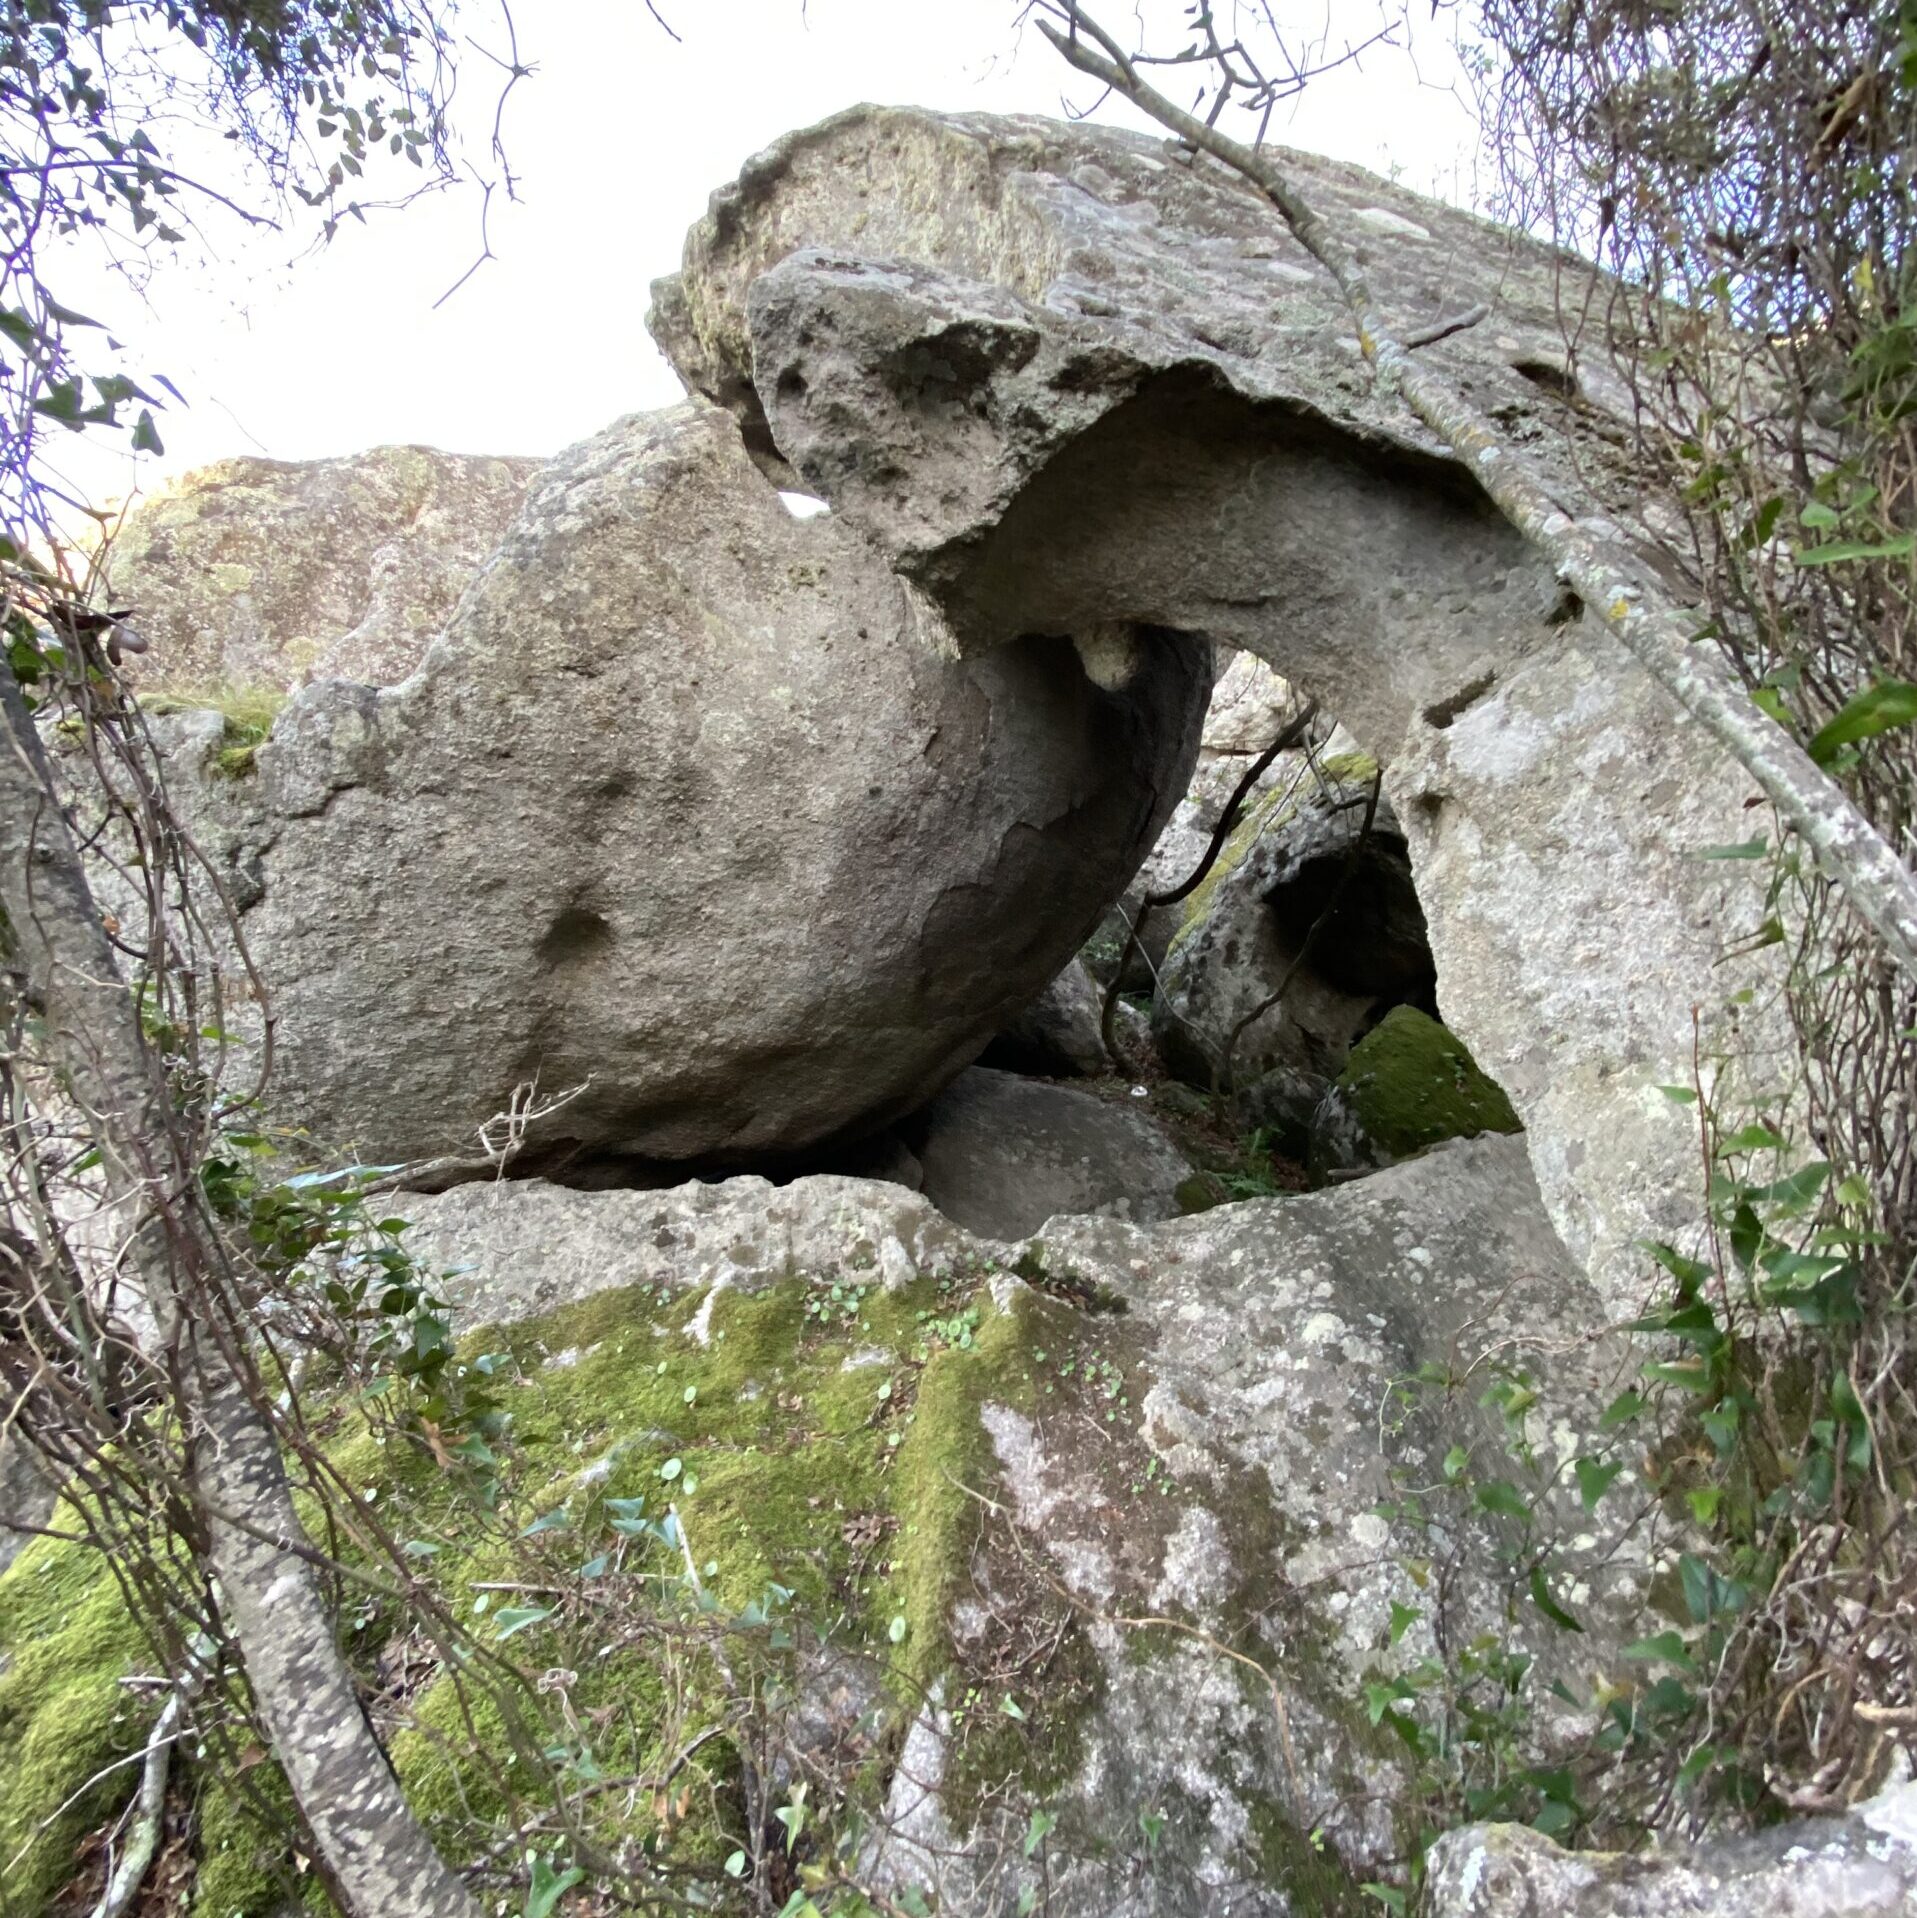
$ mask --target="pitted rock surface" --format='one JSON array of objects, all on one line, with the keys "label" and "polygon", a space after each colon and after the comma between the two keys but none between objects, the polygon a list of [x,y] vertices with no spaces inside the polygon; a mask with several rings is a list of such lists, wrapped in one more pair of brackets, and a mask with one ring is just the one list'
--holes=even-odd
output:
[{"label": "pitted rock surface", "polygon": [[605,1160],[735,1163],[877,1128],[935,1094],[1075,952],[1150,845],[1189,773],[1212,673],[1202,641],[1049,628],[975,659],[954,658],[938,615],[835,516],[796,520],[747,457],[729,416],[694,402],[613,425],[542,472],[517,521],[416,675],[392,690],[328,682],[306,689],[283,711],[251,777],[200,782],[201,836],[223,862],[277,1017],[276,1115],[383,1164],[459,1152],[522,1085],[584,1092],[534,1131],[522,1168]]},{"label": "pitted rock surface", "polygon": [[[1474,478],[1364,367],[1342,299],[1260,195],[1219,166],[1147,137],[1086,125],[862,107],[781,141],[751,162],[689,236],[683,273],[657,287],[653,328],[691,386],[735,410],[761,462],[826,499],[941,606],[962,649],[990,649],[1019,633],[1114,621],[1205,632],[1254,654],[1341,719],[1385,769],[1385,793],[1404,828],[1437,966],[1439,1008],[1525,1119],[1546,1203],[1569,1248],[1622,1304],[1642,1287],[1641,1239],[1680,1236],[1697,1214],[1694,1127],[1656,1088],[1684,1078],[1700,1007],[1707,1046],[1732,994],[1751,987],[1741,1046],[1761,1059],[1773,1045],[1774,952],[1722,963],[1725,945],[1765,917],[1750,873],[1697,855],[1748,837],[1749,781],[1583,612],[1490,504]],[[1525,451],[1568,514],[1622,533],[1658,510],[1631,469],[1622,385],[1594,336],[1567,377],[1558,316],[1586,309],[1574,264],[1538,244],[1344,166],[1285,154],[1307,195],[1358,244],[1380,305],[1406,330],[1484,304],[1487,317],[1422,350]]]}]

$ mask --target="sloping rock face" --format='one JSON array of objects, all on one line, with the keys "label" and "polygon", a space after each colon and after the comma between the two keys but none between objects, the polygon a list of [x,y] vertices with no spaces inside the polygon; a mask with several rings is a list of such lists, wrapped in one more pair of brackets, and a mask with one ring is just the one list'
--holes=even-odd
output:
[{"label": "sloping rock face", "polygon": [[[1253,653],[1333,712],[1386,768],[1385,792],[1406,835],[1448,1020],[1521,1111],[1549,1209],[1568,1245],[1620,1297],[1637,1289],[1641,1238],[1683,1235],[1698,1212],[1691,1122],[1658,1092],[1692,1054],[1692,1006],[1711,1011],[1746,984],[1765,996],[1774,954],[1718,965],[1727,936],[1763,918],[1750,878],[1695,855],[1746,836],[1747,781],[1572,601],[1446,450],[1364,370],[1340,296],[1260,196],[1221,168],[1144,137],[1081,125],[860,108],[782,141],[750,163],[689,236],[684,273],[657,288],[654,330],[691,386],[733,410],[765,467],[824,497],[941,607],[965,652],[1104,620],[1208,633]],[[1489,317],[1425,349],[1537,461],[1568,514],[1629,527],[1645,503],[1624,456],[1620,390],[1594,340],[1569,381],[1560,362],[1558,259],[1544,248],[1355,171],[1292,155],[1304,191],[1362,247],[1375,296],[1406,329],[1485,304]]]},{"label": "sloping rock face", "polygon": [[1111,1063],[1102,1040],[1102,994],[1081,959],[1075,958],[1039,996],[996,1035],[980,1061],[988,1067],[1039,1076],[1095,1076],[1110,1069]]},{"label": "sloping rock face", "polygon": [[1445,1139],[1521,1129],[1504,1093],[1480,1071],[1453,1034],[1413,1006],[1395,1007],[1352,1051],[1342,1074],[1325,1093],[1311,1117],[1309,1156],[1314,1174],[1381,1167],[1414,1155]]},{"label": "sloping rock face", "polygon": [[1432,1918],[1531,1918],[1548,1912],[1558,1918],[1683,1918],[1707,1912],[1713,1918],[1904,1918],[1917,1907],[1917,1787],[1904,1783],[1839,1818],[1793,1821],[1758,1833],[1637,1855],[1565,1851],[1527,1826],[1474,1826],[1442,1836],[1430,1854],[1426,1909]]},{"label": "sloping rock face", "polygon": [[456,455],[418,446],[392,446],[345,458],[297,462],[237,457],[195,470],[144,497],[129,515],[110,550],[110,603],[135,610],[128,623],[150,646],[132,667],[139,683],[179,691],[234,687],[287,691],[309,680],[336,677],[393,685],[411,673],[515,514],[540,460]]},{"label": "sloping rock face", "polygon": [[[816,1176],[776,1189],[753,1177],[659,1192],[567,1190],[533,1180],[395,1200],[422,1264],[440,1270],[467,1319],[517,1319],[620,1288],[621,1315],[597,1314],[592,1337],[643,1362],[662,1331],[721,1338],[729,1296],[797,1285],[830,1312],[859,1284],[899,1291],[939,1276],[942,1315],[970,1308],[964,1337],[999,1356],[966,1416],[982,1445],[965,1539],[940,1622],[919,1620],[914,1635],[942,1633],[930,1702],[911,1690],[892,1704],[916,1721],[890,1770],[886,1816],[873,1818],[869,1876],[936,1895],[939,1910],[1011,1916],[1036,1870],[1021,1845],[1035,1807],[1057,1820],[1043,1861],[1052,1913],[1147,1918],[1358,1910],[1354,1883],[1400,1858],[1401,1747],[1365,1721],[1364,1690],[1482,1632],[1535,1659],[1539,1758],[1568,1730],[1546,1687],[1571,1658],[1580,1682],[1616,1660],[1618,1621],[1655,1571],[1619,1498],[1593,1516],[1560,1481],[1596,1431],[1618,1361],[1599,1300],[1553,1237],[1519,1141],[1486,1137],[1311,1198],[1246,1202],[1170,1223],[1068,1217],[1016,1247],[976,1240],[900,1187]],[[606,1457],[682,1455],[687,1476],[739,1469],[735,1451],[682,1431],[593,1430]],[[1523,1526],[1443,1487],[1454,1446],[1487,1478],[1511,1474],[1539,1501]],[[1572,1541],[1554,1574],[1585,1628],[1573,1642],[1524,1597],[1539,1538],[1557,1527]],[[1540,1400],[1513,1431],[1484,1392],[1519,1352]],[[902,1356],[877,1348],[854,1355],[876,1389]],[[1421,1367],[1465,1372],[1458,1390],[1413,1387]],[[696,1493],[683,1508],[694,1537],[717,1537]],[[755,1368],[753,1388],[767,1405],[792,1387]],[[884,1449],[886,1434],[867,1423],[839,1443]],[[788,1340],[754,1366],[801,1363]],[[1015,1690],[1024,1717],[1015,1728],[997,1706]],[[1139,1815],[1163,1821],[1147,1845]]]},{"label": "sloping rock face", "polygon": [[472,1131],[526,1085],[584,1092],[534,1133],[528,1166],[600,1158],[727,1162],[796,1150],[895,1118],[935,1093],[1074,953],[1150,844],[1189,771],[1212,672],[1203,641],[1052,627],[971,659],[952,658],[939,617],[836,517],[795,520],[747,457],[729,416],[700,401],[617,424],[543,471],[506,539],[413,679],[390,691],[330,681],[307,689],[284,710],[250,777],[201,783],[202,834],[224,863],[278,1018],[274,1103],[279,1116],[384,1162],[477,1150]]}]

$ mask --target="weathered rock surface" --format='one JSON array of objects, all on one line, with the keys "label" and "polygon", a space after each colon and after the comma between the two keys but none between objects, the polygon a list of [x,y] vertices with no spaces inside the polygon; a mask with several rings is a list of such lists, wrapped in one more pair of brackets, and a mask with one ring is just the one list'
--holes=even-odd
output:
[{"label": "weathered rock surface", "polygon": [[129,514],[110,551],[111,604],[135,609],[130,624],[151,647],[132,667],[140,684],[182,691],[233,687],[284,690],[328,676],[392,685],[411,673],[515,515],[540,460],[457,455],[417,446],[391,446],[344,458],[296,462],[234,457],[191,472],[146,495]]},{"label": "weathered rock surface", "polygon": [[999,1240],[1026,1238],[1055,1216],[1103,1214],[1144,1222],[1176,1217],[1182,1209],[1177,1191],[1194,1169],[1150,1116],[1087,1092],[1028,1080],[1011,1073],[976,1066],[963,1073],[905,1128],[923,1171],[921,1191],[947,1217],[982,1237]]},{"label": "weathered rock surface", "polygon": [[225,866],[278,1017],[275,1112],[383,1163],[476,1148],[472,1131],[534,1079],[543,1094],[588,1088],[530,1137],[528,1165],[595,1157],[722,1161],[792,1151],[900,1116],[932,1094],[1068,961],[1151,842],[1188,772],[1211,676],[1203,642],[1051,628],[974,659],[952,659],[939,618],[836,516],[795,520],[746,457],[731,419],[698,402],[613,426],[545,469],[496,555],[414,677],[393,690],[324,682],[293,698],[248,778],[203,781],[201,833]]},{"label": "weathered rock surface", "polygon": [[1426,1896],[1430,1918],[1717,1918],[1906,1918],[1917,1909],[1917,1787],[1905,1783],[1840,1818],[1796,1821],[1744,1836],[1632,1855],[1565,1851],[1527,1826],[1473,1826],[1444,1835],[1430,1852]]},{"label": "weathered rock surface", "polygon": [[1102,993],[1080,957],[1075,957],[1050,985],[995,1036],[980,1061],[988,1067],[1038,1076],[1095,1076],[1112,1068],[1101,1035]]},{"label": "weathered rock surface", "polygon": [[4,1571],[37,1529],[47,1523],[58,1495],[44,1464],[24,1439],[14,1433],[0,1432],[0,1571]]},{"label": "weathered rock surface", "polygon": [[1218,675],[1201,738],[1200,774],[1223,761],[1226,771],[1242,771],[1244,762],[1256,758],[1274,741],[1299,703],[1294,689],[1264,660],[1251,653],[1239,652],[1228,661]]},{"label": "weathered rock surface", "polygon": [[[1694,855],[1747,835],[1748,782],[1571,601],[1452,456],[1363,367],[1340,296],[1260,197],[1221,168],[1147,138],[1086,126],[861,108],[780,142],[750,163],[688,239],[685,272],[657,289],[654,329],[690,384],[736,412],[759,459],[825,498],[941,606],[965,652],[1106,619],[1206,633],[1252,652],[1339,717],[1386,768],[1386,791],[1409,846],[1447,1017],[1524,1116],[1546,1203],[1571,1249],[1621,1297],[1638,1287],[1641,1238],[1680,1235],[1697,1216],[1694,1139],[1688,1119],[1657,1092],[1691,1054],[1691,1007],[1713,1011],[1747,983],[1764,999],[1775,955],[1718,964],[1728,938],[1763,918],[1748,874]],[[1304,191],[1360,245],[1376,298],[1406,326],[1485,304],[1489,317],[1423,349],[1524,447],[1570,515],[1629,528],[1646,503],[1626,456],[1620,384],[1590,340],[1568,397],[1559,336],[1562,261],[1545,248],[1350,169],[1291,155]]]},{"label": "weathered rock surface", "polygon": [[[1063,1774],[1039,1788],[1058,1825],[1047,1848],[1051,1911],[1161,1917],[1332,1909],[1401,1854],[1390,1811],[1400,1766],[1356,1705],[1365,1684],[1485,1630],[1556,1671],[1566,1645],[1524,1596],[1538,1533],[1487,1515],[1466,1493],[1421,1524],[1399,1504],[1401,1482],[1430,1488],[1454,1445],[1487,1474],[1508,1471],[1509,1433],[1480,1390],[1500,1357],[1522,1347],[1540,1398],[1523,1425],[1542,1489],[1596,1428],[1616,1367],[1599,1300],[1553,1236],[1519,1140],[1484,1137],[1321,1195],[1245,1203],[1158,1225],[1064,1217],[1018,1247],[976,1240],[902,1188],[830,1177],[591,1193],[519,1181],[396,1200],[422,1263],[442,1269],[466,1319],[525,1317],[613,1287],[644,1286],[697,1334],[726,1292],[855,1280],[898,1288],[938,1272],[990,1287],[977,1337],[1038,1303],[1048,1317],[1007,1344],[1003,1381],[977,1407],[999,1478],[950,1615],[953,1674],[907,1739],[870,1869],[974,1914],[1016,1911],[1030,1798],[1017,1778],[988,1813],[950,1784],[967,1736],[958,1694],[1003,1665],[1010,1619],[1040,1648],[1017,1683],[1032,1723],[1062,1737]],[[1652,1576],[1621,1509],[1591,1517],[1563,1488],[1537,1491],[1539,1529],[1562,1500],[1570,1544],[1554,1575],[1585,1626],[1574,1647],[1582,1676],[1616,1658],[1615,1619]],[[1396,1393],[1424,1364],[1474,1367],[1469,1390]],[[1074,1673],[1069,1736],[1047,1714],[1067,1712],[1032,1672]],[[1543,1749],[1564,1730],[1540,1676],[1532,1727]],[[1214,1649],[1221,1642],[1268,1667],[1270,1686]],[[1158,1842],[1141,1843],[1139,1812],[1165,1819]],[[1177,1628],[1138,1633],[1119,1619],[1175,1619]],[[621,1326],[600,1317],[596,1336],[626,1343]]]}]

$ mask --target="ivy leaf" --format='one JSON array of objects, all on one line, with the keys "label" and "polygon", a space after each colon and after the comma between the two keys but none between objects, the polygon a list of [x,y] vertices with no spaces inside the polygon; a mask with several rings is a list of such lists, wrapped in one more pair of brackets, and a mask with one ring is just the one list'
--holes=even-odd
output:
[{"label": "ivy leaf", "polygon": [[1909,558],[1913,551],[1914,536],[1907,532],[1882,541],[1838,541],[1799,549],[1795,556],[1799,566],[1820,566],[1866,560]]},{"label": "ivy leaf", "polygon": [[1622,1656],[1638,1662],[1670,1664],[1685,1672],[1694,1674],[1697,1668],[1680,1634],[1673,1629],[1634,1642],[1623,1649]]},{"label": "ivy leaf", "polygon": [[[1879,681],[1852,697],[1829,722],[1816,733],[1807,746],[1808,754],[1820,766],[1828,766],[1843,746],[1917,721],[1917,684],[1889,679]],[[1903,552],[1911,551],[1911,535],[1903,536]]]},{"label": "ivy leaf", "polygon": [[1476,1494],[1477,1504],[1487,1513],[1511,1517],[1527,1523],[1531,1516],[1529,1504],[1515,1486],[1504,1480],[1493,1480],[1478,1486]]},{"label": "ivy leaf", "polygon": [[132,436],[133,451],[160,455],[164,453],[164,446],[153,420],[151,411],[143,408],[137,417]]},{"label": "ivy leaf", "polygon": [[1613,1400],[1601,1416],[1600,1423],[1602,1429],[1611,1430],[1634,1421],[1643,1410],[1644,1401],[1641,1394],[1634,1390],[1626,1390]]},{"label": "ivy leaf", "polygon": [[525,1918],[549,1918],[561,1896],[584,1879],[585,1873],[578,1866],[569,1867],[563,1872],[556,1873],[545,1859],[535,1858],[531,1871],[531,1885],[524,1909]]},{"label": "ivy leaf", "polygon": [[495,1616],[498,1640],[503,1641],[532,1626],[541,1623],[553,1615],[553,1607],[503,1607]]},{"label": "ivy leaf", "polygon": [[1587,1512],[1594,1511],[1612,1484],[1624,1471],[1623,1463],[1602,1461],[1588,1457],[1578,1457],[1574,1466],[1581,1502]]},{"label": "ivy leaf", "polygon": [[1719,1157],[1739,1154],[1782,1149],[1787,1142],[1774,1129],[1762,1123],[1749,1123],[1720,1142],[1717,1149]]}]

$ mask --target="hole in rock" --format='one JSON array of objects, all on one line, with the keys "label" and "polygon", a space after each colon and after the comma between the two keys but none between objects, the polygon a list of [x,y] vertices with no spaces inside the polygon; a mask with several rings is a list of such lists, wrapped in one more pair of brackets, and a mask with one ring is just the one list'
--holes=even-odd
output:
[{"label": "hole in rock", "polygon": [[542,964],[557,969],[587,963],[610,949],[614,936],[611,927],[602,915],[587,908],[571,906],[558,912],[538,944],[538,958]]},{"label": "hole in rock", "polygon": [[1575,374],[1565,366],[1544,358],[1531,357],[1512,361],[1513,369],[1531,383],[1561,399],[1571,400],[1579,397],[1580,389]]}]

